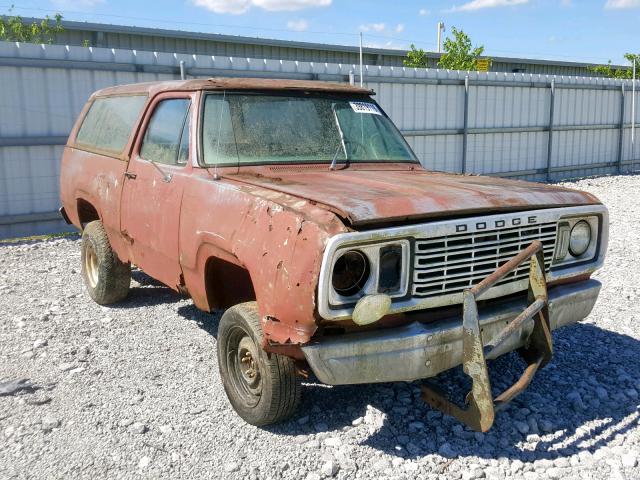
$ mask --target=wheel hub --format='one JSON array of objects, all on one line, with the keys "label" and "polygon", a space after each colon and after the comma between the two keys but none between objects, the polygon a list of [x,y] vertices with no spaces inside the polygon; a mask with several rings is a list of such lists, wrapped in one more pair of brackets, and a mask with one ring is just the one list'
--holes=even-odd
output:
[{"label": "wheel hub", "polygon": [[243,380],[244,380],[251,389],[255,389],[260,380],[260,374],[257,362],[257,358],[253,341],[248,337],[244,337],[241,341],[238,349],[239,365]]},{"label": "wheel hub", "polygon": [[236,388],[246,399],[247,403],[253,403],[257,402],[261,394],[262,386],[260,369],[259,364],[259,356],[256,345],[251,337],[243,331],[241,338],[237,338],[241,335],[236,336],[237,346],[230,359],[232,364],[233,372],[235,379]]}]

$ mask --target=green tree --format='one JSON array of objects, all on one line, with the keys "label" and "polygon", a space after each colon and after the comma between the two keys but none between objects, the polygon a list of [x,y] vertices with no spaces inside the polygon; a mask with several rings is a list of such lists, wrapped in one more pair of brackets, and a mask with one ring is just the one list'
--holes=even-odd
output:
[{"label": "green tree", "polygon": [[415,45],[411,43],[410,48],[411,49],[407,54],[407,58],[403,59],[403,64],[408,67],[419,68],[428,68],[428,60],[426,52],[422,49],[416,49]]},{"label": "green tree", "polygon": [[472,71],[477,69],[477,62],[484,51],[484,46],[473,47],[471,40],[463,31],[452,27],[451,32],[453,37],[447,37],[444,42],[443,48],[444,52],[441,56],[438,64],[439,68],[458,70]]},{"label": "green tree", "polygon": [[33,43],[46,43],[51,44],[55,39],[56,35],[64,30],[61,24],[62,15],[57,12],[52,20],[48,15],[39,22],[33,22],[29,24],[23,21],[22,17],[11,14],[13,6],[9,10],[7,16],[0,16],[0,41],[7,41]]},{"label": "green tree", "polygon": [[[477,70],[477,62],[484,51],[484,47],[480,46],[474,48],[470,39],[463,31],[452,27],[452,37],[445,38],[444,45],[444,52],[441,56],[438,65],[440,68],[466,71]],[[425,68],[429,67],[427,53],[422,49],[418,49],[412,44],[406,58],[402,61],[406,67],[420,68]],[[490,64],[492,60],[488,59]]]},{"label": "green tree", "polygon": [[636,77],[640,76],[640,54],[625,53],[624,58],[630,63],[630,67],[617,68],[613,68],[611,60],[610,59],[607,65],[597,65],[587,68],[592,72],[601,76],[620,79],[632,79],[633,75],[633,70],[632,66],[635,58],[636,64]]}]

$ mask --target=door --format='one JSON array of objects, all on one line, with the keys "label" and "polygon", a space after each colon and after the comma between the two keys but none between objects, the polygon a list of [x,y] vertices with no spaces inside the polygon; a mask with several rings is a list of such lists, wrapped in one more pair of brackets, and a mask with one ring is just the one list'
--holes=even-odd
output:
[{"label": "door", "polygon": [[191,172],[190,152],[191,126],[193,97],[189,95],[179,96],[166,94],[158,97],[152,104],[143,123],[143,129],[137,139],[125,176],[122,198],[121,228],[123,235],[129,242],[130,257],[135,264],[149,275],[175,289],[180,283],[181,269],[179,259],[179,221],[184,185]]}]

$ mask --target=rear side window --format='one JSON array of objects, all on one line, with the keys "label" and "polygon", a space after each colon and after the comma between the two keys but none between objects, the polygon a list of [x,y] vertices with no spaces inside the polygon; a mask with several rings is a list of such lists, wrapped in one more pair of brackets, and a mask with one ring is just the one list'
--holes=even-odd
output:
[{"label": "rear side window", "polygon": [[146,95],[96,98],[84,119],[76,138],[76,143],[83,146],[116,154],[121,154],[128,141],[140,112],[146,101]]},{"label": "rear side window", "polygon": [[147,160],[165,164],[185,164],[188,157],[189,143],[188,116],[190,99],[170,99],[161,101],[155,109],[147,128],[140,152],[141,157]]}]

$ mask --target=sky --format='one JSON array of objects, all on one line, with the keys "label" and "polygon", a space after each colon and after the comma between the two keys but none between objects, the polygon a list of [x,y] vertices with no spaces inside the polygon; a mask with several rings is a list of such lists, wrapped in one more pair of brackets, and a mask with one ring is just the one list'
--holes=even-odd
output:
[{"label": "sky", "polygon": [[[38,17],[59,12],[68,20],[118,24],[345,45],[357,45],[362,31],[364,46],[406,49],[412,44],[429,51],[436,51],[437,23],[441,20],[445,25],[445,37],[454,27],[464,30],[476,45],[484,45],[487,56],[536,58],[595,63],[611,61],[618,64],[626,64],[622,54],[629,52],[640,53],[640,0],[460,0],[454,1],[422,0],[138,0],[24,0],[14,3],[13,14]],[[0,1],[0,13],[6,13],[12,4]]]}]

